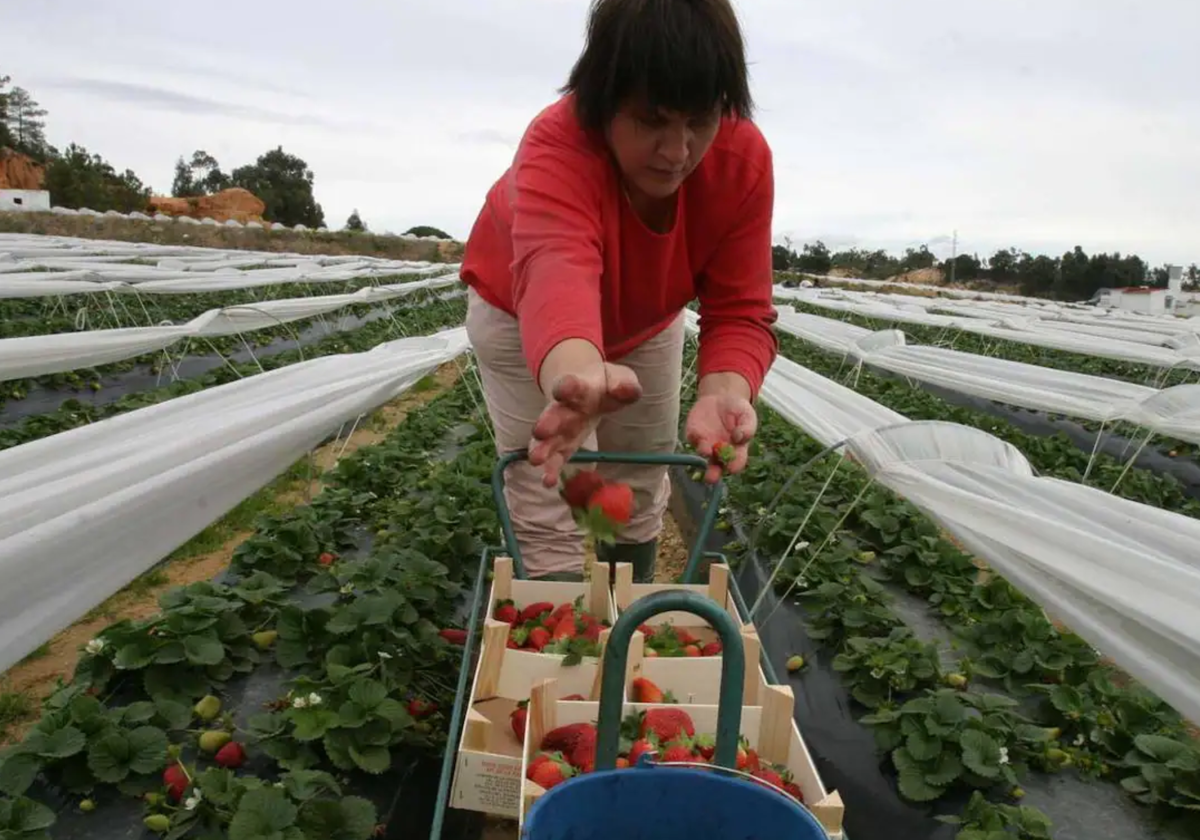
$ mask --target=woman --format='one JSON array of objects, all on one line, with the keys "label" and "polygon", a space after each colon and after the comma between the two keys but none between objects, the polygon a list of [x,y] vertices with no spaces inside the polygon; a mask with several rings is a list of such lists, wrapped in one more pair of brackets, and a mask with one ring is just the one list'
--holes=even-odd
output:
[{"label": "woman", "polygon": [[[741,29],[728,0],[594,0],[585,45],[559,100],[532,120],[509,169],[492,188],[467,242],[461,275],[468,287],[467,330],[474,348],[499,452],[530,446],[530,459],[509,469],[506,497],[527,572],[536,579],[581,580],[584,558],[580,531],[556,489],[564,463],[577,450],[672,452],[678,436],[684,307],[699,300],[698,398],[687,415],[686,438],[706,458],[718,442],[731,442],[737,454],[724,469],[733,474],[744,468],[757,421],[752,403],[777,352],[771,284],[772,159],[768,145],[750,119],[752,108]],[[598,546],[600,560],[632,563],[637,581],[653,580],[657,540],[669,494],[667,468],[603,464],[606,477],[632,485],[635,509],[616,546]],[[716,481],[722,469],[713,465],[705,479]]]}]

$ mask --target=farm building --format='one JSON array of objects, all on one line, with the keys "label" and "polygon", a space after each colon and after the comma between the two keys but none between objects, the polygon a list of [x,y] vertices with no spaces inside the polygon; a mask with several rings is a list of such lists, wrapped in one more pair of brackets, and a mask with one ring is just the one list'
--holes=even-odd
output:
[{"label": "farm building", "polygon": [[29,210],[36,211],[49,211],[51,207],[49,191],[44,190],[0,189],[0,212]]},{"label": "farm building", "polygon": [[1148,314],[1162,314],[1166,312],[1167,294],[1166,289],[1154,289],[1147,287],[1127,287],[1101,290],[1098,301],[1099,305],[1127,311]]}]

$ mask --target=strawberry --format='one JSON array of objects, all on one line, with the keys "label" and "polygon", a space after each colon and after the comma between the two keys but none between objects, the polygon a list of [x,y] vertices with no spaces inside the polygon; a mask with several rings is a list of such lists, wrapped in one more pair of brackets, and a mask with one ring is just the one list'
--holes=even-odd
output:
[{"label": "strawberry", "polygon": [[524,744],[528,711],[528,701],[520,701],[517,707],[510,715],[510,721],[512,729],[517,739],[517,741]]},{"label": "strawberry", "polygon": [[684,647],[683,650],[684,655],[688,657],[699,657],[702,655],[701,648],[694,644],[689,644]]},{"label": "strawberry", "polygon": [[665,693],[652,681],[643,677],[638,677],[631,682],[631,689],[633,702],[641,703],[656,704],[667,702]]},{"label": "strawberry", "polygon": [[187,774],[177,762],[168,766],[163,772],[163,782],[167,789],[168,796],[172,802],[179,802],[190,783]]},{"label": "strawberry", "polygon": [[594,492],[587,503],[588,510],[594,515],[598,513],[603,519],[614,525],[623,525],[628,523],[631,517],[633,505],[633,494],[630,486],[622,483],[611,483],[603,486]]},{"label": "strawberry", "polygon": [[581,635],[586,639],[594,642],[598,642],[603,629],[604,629],[602,625],[598,623],[586,623],[585,629]]},{"label": "strawberry", "polygon": [[581,611],[582,607],[582,596],[575,602],[565,602],[556,607],[550,616],[556,621],[566,614],[572,612]]},{"label": "strawberry", "polygon": [[435,712],[437,708],[436,704],[419,697],[414,697],[409,702],[407,708],[410,716],[418,719],[423,718]]},{"label": "strawberry", "polygon": [[653,627],[647,624],[639,625],[637,629],[647,638],[649,638],[653,636],[655,632]]},{"label": "strawberry", "polygon": [[642,738],[633,742],[628,754],[628,761],[630,766],[635,766],[642,755],[646,753],[651,753],[655,752],[655,747],[649,740]]},{"label": "strawberry", "polygon": [[746,755],[746,763],[745,767],[740,769],[745,769],[750,771],[757,770],[760,766],[761,763],[756,750],[752,749],[747,746],[743,748]]},{"label": "strawberry", "polygon": [[590,470],[580,470],[563,480],[562,487],[560,494],[569,507],[576,509],[585,509],[594,493],[604,485],[604,479],[597,470]]},{"label": "strawberry", "polygon": [[803,792],[801,789],[794,781],[790,781],[784,783],[784,791],[793,797],[799,802],[804,803],[804,798]]},{"label": "strawberry", "polygon": [[510,637],[507,641],[506,647],[510,649],[521,649],[521,645],[516,642],[516,640]]},{"label": "strawberry", "polygon": [[646,711],[642,717],[640,731],[642,738],[652,734],[659,743],[668,743],[675,740],[682,734],[692,737],[695,733],[694,724],[687,712],[678,708],[654,708]]},{"label": "strawberry", "polygon": [[711,760],[715,752],[715,740],[713,736],[709,734],[704,734],[697,737],[694,742],[695,749],[702,758],[706,760]]},{"label": "strawberry", "polygon": [[551,636],[549,631],[542,627],[535,627],[529,633],[526,646],[540,652],[551,640]]},{"label": "strawberry", "polygon": [[561,698],[561,700],[566,701],[586,701],[587,699],[584,695],[580,694],[572,694],[565,697]]},{"label": "strawberry", "polygon": [[561,783],[575,774],[575,770],[558,755],[547,755],[545,760],[531,762],[527,774],[528,778],[543,788],[548,790]]},{"label": "strawberry", "polygon": [[750,752],[744,741],[739,746],[736,755],[736,759],[735,768],[743,771],[747,771],[750,765]]},{"label": "strawberry", "polygon": [[466,630],[453,628],[448,628],[439,631],[439,636],[449,643],[459,645],[464,645],[466,640],[467,635]]},{"label": "strawberry", "polygon": [[768,767],[761,767],[752,771],[751,775],[781,790],[785,787],[782,777],[774,770]]},{"label": "strawberry", "polygon": [[630,765],[628,758],[619,756],[616,761],[615,767],[619,769],[628,768]]},{"label": "strawberry", "polygon": [[497,602],[494,612],[494,619],[500,621],[513,625],[519,620],[519,611],[512,600],[502,600]]},{"label": "strawberry", "polygon": [[558,727],[545,735],[540,745],[542,751],[561,752],[574,767],[582,767],[590,760],[594,763],[596,740],[596,729],[592,723],[576,723]]},{"label": "strawberry", "polygon": [[523,623],[536,620],[544,613],[554,613],[555,605],[549,602],[537,602],[527,606],[521,610],[519,617],[519,621]]},{"label": "strawberry", "polygon": [[707,643],[700,650],[700,656],[713,656],[720,655],[723,649],[721,642],[718,640]]},{"label": "strawberry", "polygon": [[552,638],[553,640],[574,638],[578,633],[577,623],[573,613],[567,613],[559,619],[552,632]]},{"label": "strawberry", "polygon": [[644,652],[644,656],[649,657],[658,657],[660,654],[656,649],[647,647]]},{"label": "strawberry", "polygon": [[680,644],[685,646],[690,645],[700,645],[700,640],[686,629],[678,627],[672,627],[674,633]]},{"label": "strawberry", "polygon": [[659,756],[659,761],[667,763],[692,762],[696,760],[696,755],[691,746],[686,743],[678,742],[667,747]]},{"label": "strawberry", "polygon": [[711,462],[722,467],[728,466],[733,460],[736,454],[735,448],[729,443],[725,441],[716,441],[713,446],[710,458]]},{"label": "strawberry", "polygon": [[215,763],[221,767],[229,769],[235,769],[241,766],[244,762],[246,758],[245,750],[241,744],[235,741],[232,741],[218,750],[214,758]]},{"label": "strawberry", "polygon": [[318,558],[318,563],[323,566],[328,566],[333,564],[336,559],[336,555],[330,552],[322,552]]}]

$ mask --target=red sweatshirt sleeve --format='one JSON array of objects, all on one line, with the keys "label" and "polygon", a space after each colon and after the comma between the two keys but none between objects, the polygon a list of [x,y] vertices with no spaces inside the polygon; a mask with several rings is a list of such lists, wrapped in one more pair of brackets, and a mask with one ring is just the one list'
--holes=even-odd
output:
[{"label": "red sweatshirt sleeve", "polygon": [[773,170],[769,148],[764,150],[765,162],[757,182],[745,197],[733,228],[722,241],[698,280],[699,330],[698,372],[701,377],[710,373],[733,372],[741,374],[750,384],[753,397],[757,395],[763,381],[778,352],[778,342],[772,327],[779,315],[772,304],[773,279],[772,264],[772,222],[774,191]]},{"label": "red sweatshirt sleeve", "polygon": [[597,160],[580,132],[547,119],[534,125],[523,140],[512,169],[513,300],[527,363],[536,382],[546,355],[561,341],[577,337],[592,342],[603,355],[604,347],[601,311],[600,282],[603,271],[602,244],[602,179],[597,171]]}]

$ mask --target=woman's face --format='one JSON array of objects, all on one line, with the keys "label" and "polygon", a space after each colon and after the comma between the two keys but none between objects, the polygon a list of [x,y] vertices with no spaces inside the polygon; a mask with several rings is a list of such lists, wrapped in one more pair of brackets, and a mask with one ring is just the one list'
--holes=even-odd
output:
[{"label": "woman's face", "polygon": [[710,147],[720,126],[720,109],[714,109],[710,114],[688,115],[665,111],[656,112],[632,102],[622,107],[610,123],[607,140],[627,183],[653,199],[670,197],[699,163]]}]

